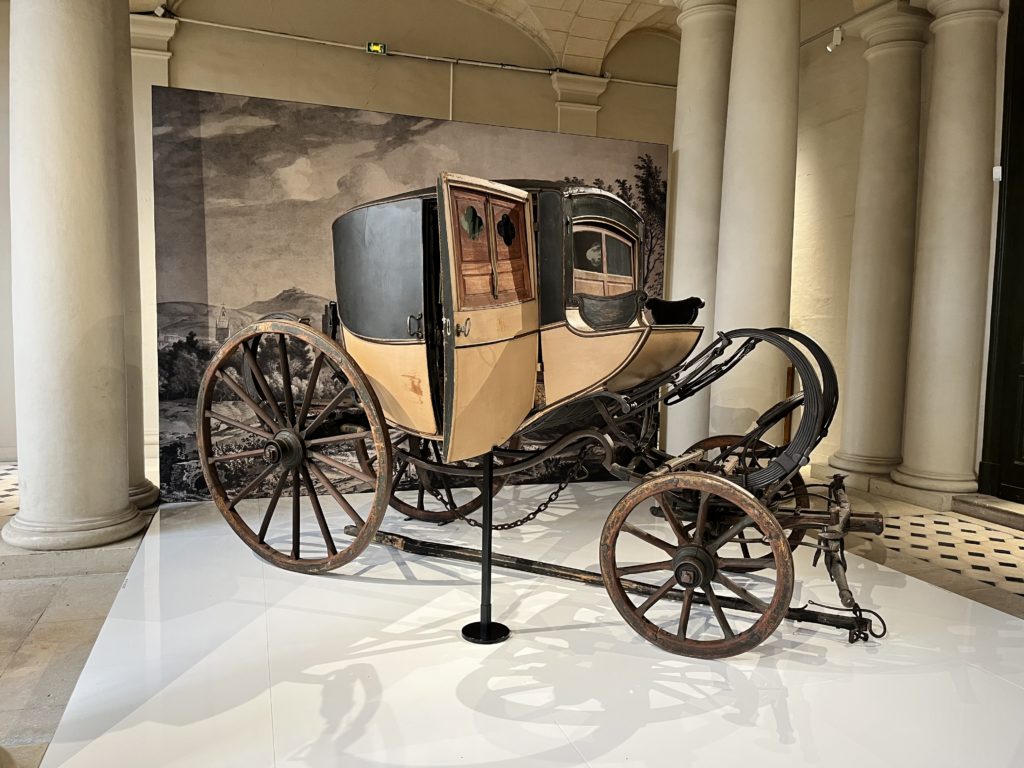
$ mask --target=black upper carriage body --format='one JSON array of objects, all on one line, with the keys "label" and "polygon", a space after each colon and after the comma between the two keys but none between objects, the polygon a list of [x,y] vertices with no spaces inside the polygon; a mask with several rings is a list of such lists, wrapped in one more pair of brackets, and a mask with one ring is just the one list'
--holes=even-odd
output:
[{"label": "black upper carriage body", "polygon": [[[546,503],[498,529],[533,521],[592,460],[633,486],[610,511],[599,539],[600,574],[517,558],[505,558],[504,566],[604,586],[620,615],[646,640],[673,653],[711,659],[742,653],[765,641],[784,618],[844,628],[853,642],[876,634],[847,583],[844,543],[847,532],[881,532],[880,515],[853,513],[840,476],[814,487],[800,475],[812,452],[828,432],[839,400],[836,372],[822,348],[809,337],[787,328],[721,330],[694,352],[703,329],[695,324],[702,300],[665,301],[643,293],[644,219],[625,202],[604,190],[563,182],[519,180],[498,183],[444,172],[437,186],[366,203],[337,217],[332,227],[337,299],[326,308],[321,332],[294,318],[268,317],[237,333],[216,353],[203,379],[198,405],[200,457],[208,487],[230,526],[258,555],[283,568],[317,574],[346,565],[374,541],[421,554],[474,560],[470,550],[378,532],[388,508],[419,521],[442,524],[464,519],[487,528],[492,498],[507,478],[561,457],[561,482]],[[794,369],[794,390],[735,434],[709,435],[681,452],[669,453],[660,445],[657,415],[728,374],[759,346],[780,353]],[[843,614],[793,607],[793,548],[810,542],[838,588]],[[239,516],[235,506],[262,487],[271,499],[258,527]],[[289,485],[292,507],[290,534],[274,536],[274,511]],[[695,629],[688,619],[695,604],[711,610],[711,622]],[[237,478],[224,467],[253,460],[262,471]],[[369,487],[372,502],[358,509],[346,496]],[[651,607],[663,599],[680,606],[656,617]],[[314,522],[301,514],[302,495],[309,496]],[[237,408],[233,416],[218,409],[225,396]],[[317,500],[325,492],[336,506],[327,508]],[[484,524],[468,517],[483,508]],[[248,408],[249,424],[236,416]]]}]

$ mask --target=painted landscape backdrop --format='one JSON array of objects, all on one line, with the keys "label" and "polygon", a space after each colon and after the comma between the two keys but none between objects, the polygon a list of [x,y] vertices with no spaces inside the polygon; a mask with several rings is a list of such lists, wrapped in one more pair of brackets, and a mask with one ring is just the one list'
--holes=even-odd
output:
[{"label": "painted landscape backdrop", "polygon": [[623,197],[643,214],[649,236],[642,262],[646,290],[653,295],[662,295],[667,147],[660,145],[490,126],[367,111],[158,87],[153,90],[153,113],[160,408],[161,489],[164,500],[186,500],[206,497],[195,441],[195,401],[204,368],[221,341],[269,312],[288,312],[310,318],[317,328],[324,304],[335,297],[331,223],[354,205],[434,184],[440,172],[451,171],[486,178],[568,179],[598,185]]}]

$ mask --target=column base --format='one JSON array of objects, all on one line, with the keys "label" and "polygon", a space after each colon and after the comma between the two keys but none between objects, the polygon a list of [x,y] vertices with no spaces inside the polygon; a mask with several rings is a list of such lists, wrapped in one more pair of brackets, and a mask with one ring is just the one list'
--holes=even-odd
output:
[{"label": "column base", "polygon": [[902,485],[917,489],[942,493],[960,494],[976,492],[978,487],[976,478],[973,474],[959,474],[937,473],[911,468],[906,465],[902,465],[890,472],[892,480]]},{"label": "column base", "polygon": [[119,541],[136,534],[148,524],[149,517],[141,514],[135,506],[129,505],[126,509],[109,519],[89,527],[69,529],[21,520],[19,513],[5,525],[0,533],[7,544],[23,549],[34,550],[67,550],[94,547]]},{"label": "column base", "polygon": [[827,467],[817,469],[817,476],[831,478],[837,471],[845,476],[845,483],[847,487],[867,492],[872,482],[879,479],[888,479],[890,473],[900,462],[899,456],[894,458],[865,456],[838,451],[829,458]]},{"label": "column base", "polygon": [[870,481],[869,492],[875,495],[897,500],[929,510],[940,512],[949,512],[952,508],[952,501],[955,494],[920,489],[908,486],[884,477],[879,477]]},{"label": "column base", "polygon": [[132,505],[138,509],[145,509],[153,506],[157,503],[160,493],[160,489],[152,483],[149,479],[144,477],[141,482],[129,488],[129,500]]},{"label": "column base", "polygon": [[901,463],[901,457],[882,457],[868,456],[849,453],[839,450],[828,459],[828,464],[838,470],[873,475],[887,475]]}]

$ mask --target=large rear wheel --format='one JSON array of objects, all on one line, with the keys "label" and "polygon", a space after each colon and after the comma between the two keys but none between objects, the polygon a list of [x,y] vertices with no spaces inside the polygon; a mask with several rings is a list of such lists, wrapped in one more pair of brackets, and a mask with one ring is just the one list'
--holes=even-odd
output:
[{"label": "large rear wheel", "polygon": [[[210,494],[232,529],[257,555],[287,570],[314,573],[330,571],[354,559],[369,545],[387,510],[392,474],[391,446],[380,406],[363,372],[337,343],[317,330],[295,321],[275,319],[252,324],[229,339],[213,357],[203,377],[198,402],[198,444],[200,460]],[[377,467],[386,471],[364,472],[356,446],[372,449]],[[290,513],[280,510],[282,497],[290,497]],[[356,534],[347,535],[344,528],[355,525]]]}]

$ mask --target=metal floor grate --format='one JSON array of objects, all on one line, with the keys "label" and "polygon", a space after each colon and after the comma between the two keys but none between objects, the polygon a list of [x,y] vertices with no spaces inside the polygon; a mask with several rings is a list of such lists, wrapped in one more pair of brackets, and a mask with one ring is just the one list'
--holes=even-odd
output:
[{"label": "metal floor grate", "polygon": [[990,527],[980,520],[943,513],[932,513],[927,515],[886,518],[885,527],[880,539],[887,549],[916,558],[991,586],[1024,596],[1024,532],[1014,533],[1006,529]]}]

